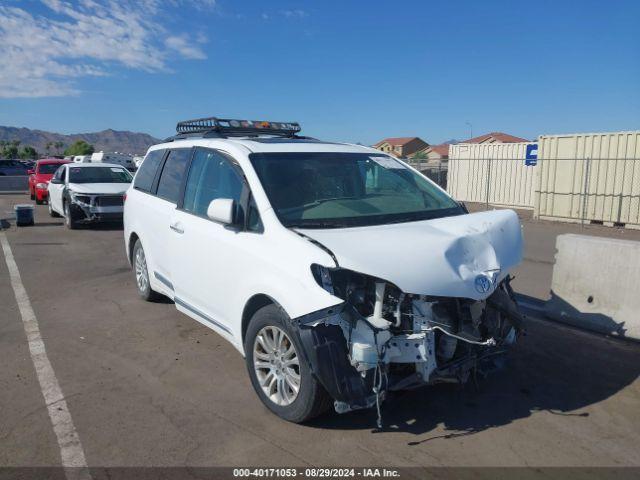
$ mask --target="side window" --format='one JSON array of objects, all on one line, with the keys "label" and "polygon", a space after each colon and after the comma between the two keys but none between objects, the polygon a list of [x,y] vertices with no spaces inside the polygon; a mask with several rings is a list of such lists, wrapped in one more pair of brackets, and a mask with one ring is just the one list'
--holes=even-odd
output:
[{"label": "side window", "polygon": [[156,172],[166,150],[155,150],[148,153],[136,174],[134,182],[134,188],[147,192],[151,191]]},{"label": "side window", "polygon": [[211,150],[197,149],[193,159],[186,185],[183,209],[201,216],[205,216],[209,205],[212,200],[220,198],[227,198],[235,200],[236,204],[240,205],[241,196],[243,188],[243,182],[230,162],[221,154]]},{"label": "side window", "polygon": [[190,149],[178,149],[171,150],[166,160],[158,183],[157,192],[157,196],[174,203],[178,203],[178,198],[180,194],[180,190],[185,172],[192,150]]},{"label": "side window", "polygon": [[256,203],[252,196],[248,204],[247,224],[247,230],[253,232],[263,232],[263,225],[260,218]]},{"label": "side window", "polygon": [[64,165],[60,167],[59,167],[55,174],[55,178],[63,182],[64,184],[66,175],[65,176],[66,169]]}]

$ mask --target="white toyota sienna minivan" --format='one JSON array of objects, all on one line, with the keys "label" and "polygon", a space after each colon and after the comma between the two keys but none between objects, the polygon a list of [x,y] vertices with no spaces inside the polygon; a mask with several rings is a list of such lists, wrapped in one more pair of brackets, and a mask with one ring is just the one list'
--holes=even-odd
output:
[{"label": "white toyota sienna minivan", "polygon": [[510,284],[510,272],[522,259],[521,227],[515,212],[506,209],[471,214],[434,183],[402,161],[369,147],[325,142],[299,135],[299,124],[210,118],[179,122],[176,136],[150,148],[125,198],[124,231],[127,256],[134,270],[138,294],[147,301],[163,295],[174,301],[177,309],[223,336],[245,357],[249,376],[259,398],[272,411],[288,421],[303,422],[333,406],[340,413],[363,408],[378,407],[388,393],[441,382],[465,382],[472,374],[490,370],[518,337],[522,322]]}]

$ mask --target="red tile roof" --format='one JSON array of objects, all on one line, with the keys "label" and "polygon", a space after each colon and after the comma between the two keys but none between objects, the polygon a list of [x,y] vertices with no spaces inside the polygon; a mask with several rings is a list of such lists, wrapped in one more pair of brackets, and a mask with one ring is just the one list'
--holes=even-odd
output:
[{"label": "red tile roof", "polygon": [[401,146],[406,144],[418,138],[419,137],[393,137],[391,138],[387,138],[381,141],[376,143],[374,146],[376,147],[384,143],[387,143],[393,146]]},{"label": "red tile roof", "polygon": [[481,143],[493,137],[498,141],[504,143],[509,143],[528,142],[529,140],[501,132],[492,132],[487,134],[471,138],[460,142],[461,143]]},{"label": "red tile roof", "polygon": [[444,157],[448,157],[449,149],[450,144],[441,144],[437,145],[431,145],[429,148],[433,151]]}]

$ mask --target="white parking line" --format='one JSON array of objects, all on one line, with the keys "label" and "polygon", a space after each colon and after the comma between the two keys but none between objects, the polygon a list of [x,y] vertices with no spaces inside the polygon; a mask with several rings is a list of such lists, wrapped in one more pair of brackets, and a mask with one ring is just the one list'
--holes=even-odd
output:
[{"label": "white parking line", "polygon": [[29,346],[30,353],[52,425],[58,442],[62,462],[67,478],[72,479],[91,479],[82,446],[62,391],[46,353],[45,346],[40,333],[38,322],[23,284],[8,241],[4,232],[0,231],[0,240],[8,269],[11,283],[22,319]]}]

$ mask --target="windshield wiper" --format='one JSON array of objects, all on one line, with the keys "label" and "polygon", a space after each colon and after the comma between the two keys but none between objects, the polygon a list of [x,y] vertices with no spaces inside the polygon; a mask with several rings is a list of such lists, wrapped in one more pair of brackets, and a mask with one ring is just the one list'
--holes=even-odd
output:
[{"label": "windshield wiper", "polygon": [[350,226],[343,222],[316,221],[305,221],[303,222],[299,222],[287,223],[287,228],[303,228],[301,229],[310,228],[341,228]]},{"label": "windshield wiper", "polygon": [[352,200],[360,198],[355,196],[345,196],[341,197],[337,197],[320,199],[301,205],[293,207],[280,209],[283,211],[290,212],[301,210],[304,211],[310,208],[318,206],[322,204],[330,201],[347,200]]}]

